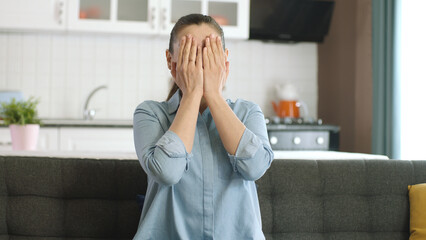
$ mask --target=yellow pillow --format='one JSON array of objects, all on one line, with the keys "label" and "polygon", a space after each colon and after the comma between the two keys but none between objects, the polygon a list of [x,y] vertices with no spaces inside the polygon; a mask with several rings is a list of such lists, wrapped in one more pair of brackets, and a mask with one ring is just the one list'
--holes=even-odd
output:
[{"label": "yellow pillow", "polygon": [[410,240],[415,240],[426,239],[426,183],[422,183],[424,184],[410,185],[408,186],[410,206]]}]

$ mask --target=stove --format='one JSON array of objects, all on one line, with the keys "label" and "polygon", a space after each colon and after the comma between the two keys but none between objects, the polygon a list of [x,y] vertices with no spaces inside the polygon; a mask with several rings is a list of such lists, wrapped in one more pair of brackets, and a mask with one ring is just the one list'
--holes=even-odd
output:
[{"label": "stove", "polygon": [[270,117],[266,117],[265,120],[267,127],[268,135],[271,146],[273,150],[310,150],[339,151],[339,138],[340,128],[339,126],[324,124],[321,119],[288,118]]}]

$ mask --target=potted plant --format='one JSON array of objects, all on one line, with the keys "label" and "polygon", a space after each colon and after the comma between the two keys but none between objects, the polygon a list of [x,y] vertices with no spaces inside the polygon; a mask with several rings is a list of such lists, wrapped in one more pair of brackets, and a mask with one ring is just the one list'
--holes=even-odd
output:
[{"label": "potted plant", "polygon": [[41,121],[38,117],[37,108],[39,101],[31,97],[26,101],[17,101],[13,98],[9,103],[1,103],[0,115],[3,119],[4,125],[9,126],[11,134],[12,144],[12,150],[36,150],[37,144],[40,125]]}]

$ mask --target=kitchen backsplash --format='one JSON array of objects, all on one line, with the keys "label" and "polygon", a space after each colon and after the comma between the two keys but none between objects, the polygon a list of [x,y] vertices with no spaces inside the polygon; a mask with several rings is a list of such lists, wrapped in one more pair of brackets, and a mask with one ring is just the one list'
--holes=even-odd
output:
[{"label": "kitchen backsplash", "polygon": [[[131,119],[135,107],[141,102],[149,99],[162,101],[166,98],[170,85],[170,74],[166,64],[165,50],[168,46],[168,38],[144,36],[87,34],[29,33],[0,33],[0,90],[21,90],[26,97],[35,96],[40,98],[39,115],[44,118],[82,118],[84,101],[92,89],[101,85],[107,85],[108,89],[101,90],[93,96],[89,107],[97,110],[96,119]],[[311,117],[317,118],[317,45],[313,43],[287,44],[267,43],[256,41],[233,41],[225,41],[229,50],[230,73],[224,93],[225,97],[232,99],[241,98],[258,103],[266,116],[274,115],[270,102],[276,98],[274,86],[280,83],[293,83],[299,91],[300,99],[306,103]]]}]

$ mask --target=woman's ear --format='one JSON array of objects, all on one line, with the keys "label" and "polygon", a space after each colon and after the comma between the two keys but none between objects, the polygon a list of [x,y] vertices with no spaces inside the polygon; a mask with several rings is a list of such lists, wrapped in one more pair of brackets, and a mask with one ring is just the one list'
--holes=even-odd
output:
[{"label": "woman's ear", "polygon": [[176,77],[176,62],[173,62],[172,59],[172,55],[170,51],[168,50],[166,50],[166,56],[168,69],[169,69],[174,80]]},{"label": "woman's ear", "polygon": [[172,56],[169,50],[167,48],[166,52],[166,56],[167,64],[169,70],[172,70],[172,63],[171,59],[172,61]]}]

